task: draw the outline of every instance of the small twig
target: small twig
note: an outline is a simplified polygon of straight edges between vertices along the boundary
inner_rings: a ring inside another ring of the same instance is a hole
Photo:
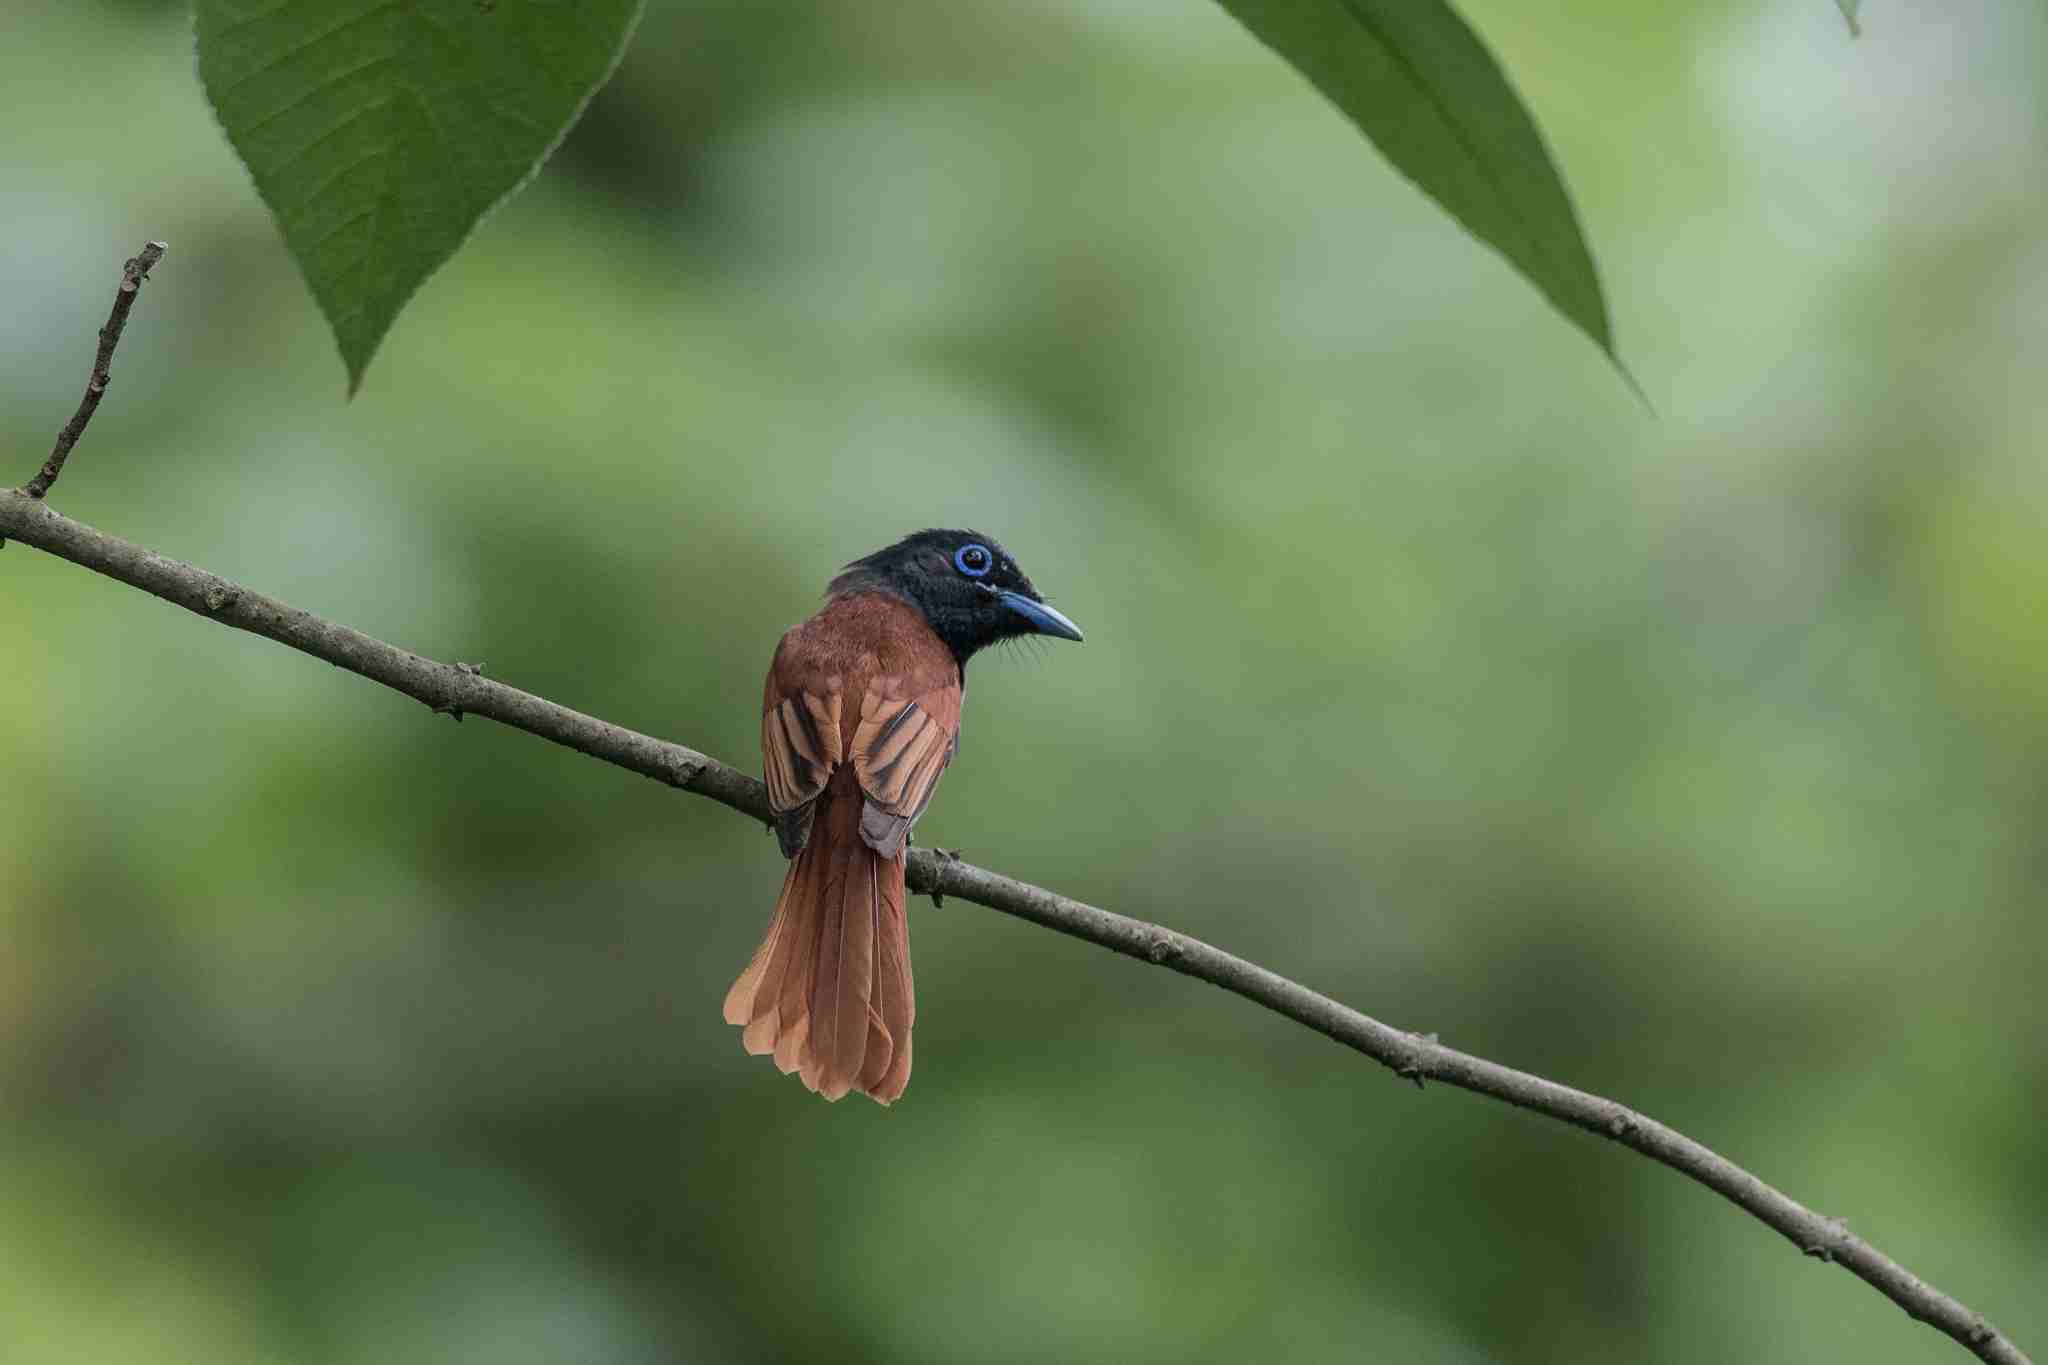
[[[110,381],[110,365],[134,302],[151,269],[162,259],[168,247],[161,241],[151,241],[134,257],[125,262],[122,277],[107,322],[99,331],[99,342],[94,366],[77,410],[58,435],[52,453],[35,476],[21,489],[29,498],[42,499],[59,476],[69,456],[93,416]]]

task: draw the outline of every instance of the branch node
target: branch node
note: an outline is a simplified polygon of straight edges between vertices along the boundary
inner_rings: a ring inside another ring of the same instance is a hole
[[[1156,965],[1164,965],[1181,957],[1185,950],[1174,935],[1162,932],[1152,940],[1147,949],[1147,958]]]
[[[466,713],[460,702],[451,699],[427,703],[434,714],[446,714],[459,723]],[[458,662],[449,665],[460,678],[473,678],[482,676],[483,665],[479,663]],[[458,680],[457,689],[461,686]]]
[[[1438,1033],[1410,1033],[1410,1037],[1420,1045],[1400,1064],[1394,1068],[1398,1077],[1412,1081],[1418,1089],[1426,1089],[1428,1055],[1426,1049],[1436,1047],[1440,1041]]]
[[[704,763],[695,763],[678,755],[673,755],[662,777],[668,784],[679,789],[687,789],[704,770]],[[765,829],[772,833],[777,828],[773,819],[763,822]]]
[[[1804,1254],[1826,1263],[1834,1263],[1840,1249],[1835,1243],[1849,1236],[1848,1222],[1842,1218],[1820,1215],[1829,1236],[1801,1246]],[[1981,1317],[1977,1322],[1982,1323]]]
[[[239,592],[233,587],[219,580],[213,580],[207,584],[203,594],[203,601],[207,612],[219,612],[236,603],[239,599]]]
[[[1637,1119],[1625,1110],[1614,1114],[1608,1119],[1606,1127],[1609,1135],[1617,1139],[1625,1139],[1633,1134],[1637,1128]]]
[[[932,851],[935,858],[942,865],[954,864],[960,861],[962,849],[947,849],[934,847]],[[934,908],[944,908],[944,894],[938,887],[943,875],[942,869],[934,878],[934,885],[929,895]]]

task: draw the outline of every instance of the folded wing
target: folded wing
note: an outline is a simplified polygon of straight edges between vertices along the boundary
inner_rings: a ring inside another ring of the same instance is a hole
[[[821,695],[809,691],[791,693],[764,709],[762,724],[763,767],[771,804],[777,815],[777,833],[785,857],[795,857],[809,838],[815,803],[843,758],[840,730],[841,698],[837,690]]]
[[[956,677],[912,694],[896,679],[878,679],[863,698],[861,719],[853,738],[850,756],[865,798],[861,827],[862,840],[885,857],[901,856],[911,830],[928,805],[941,775],[956,752],[962,689]]]

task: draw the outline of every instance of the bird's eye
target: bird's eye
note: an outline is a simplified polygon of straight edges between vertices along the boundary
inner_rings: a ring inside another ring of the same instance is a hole
[[[979,544],[969,544],[957,550],[954,556],[955,567],[963,574],[972,578],[980,578],[988,573],[992,565],[992,556],[987,548]]]

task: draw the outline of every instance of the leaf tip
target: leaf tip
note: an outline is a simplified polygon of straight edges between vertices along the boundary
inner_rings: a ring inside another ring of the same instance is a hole
[[[1610,360],[1630,391],[1636,398],[1651,418],[1661,420],[1661,415],[1646,391],[1631,370],[1618,354],[1610,351]]]
[[[363,347],[351,346],[347,341],[337,337],[347,377],[345,389],[345,400],[351,400],[359,394],[371,359],[376,349],[375,340]]]

